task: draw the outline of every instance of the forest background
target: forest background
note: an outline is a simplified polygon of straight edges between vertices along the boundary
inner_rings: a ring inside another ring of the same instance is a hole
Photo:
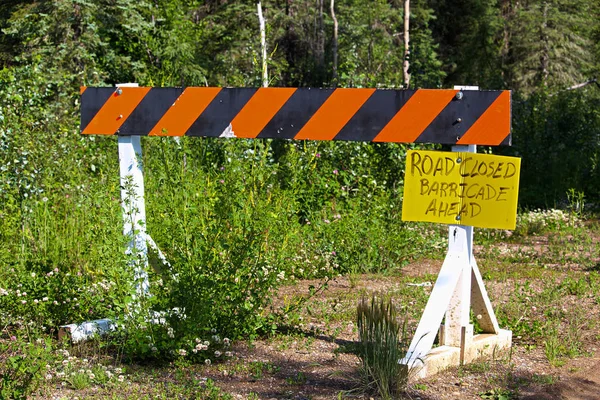
[[[134,0],[2,0],[0,7],[0,312],[3,326],[28,326],[48,333],[61,324],[106,317],[118,319],[132,305],[133,292],[123,236],[116,137],[83,137],[79,135],[79,87],[135,82],[143,86],[261,86],[260,34],[254,1]],[[139,319],[125,337],[126,353],[138,357],[169,357],[187,341],[214,329],[233,338],[277,330],[290,310],[301,305],[302,298],[274,310],[270,300],[273,290],[290,279],[330,278],[338,274],[388,271],[444,246],[444,237],[430,225],[400,222],[405,154],[413,145],[387,143],[263,141],[155,138],[143,141],[148,230],[172,266],[153,264],[151,309],[185,308],[187,319],[171,315],[168,328],[147,324],[148,319]],[[600,73],[600,0],[519,1],[507,0],[413,0],[410,4],[410,88],[450,88],[456,84],[513,90],[513,147],[483,150],[522,157],[520,208],[563,207],[576,202],[595,205],[600,194],[600,86],[595,79]],[[354,87],[403,88],[403,1],[316,0],[312,1],[268,0],[262,3],[266,26],[269,86]],[[339,31],[334,43],[334,14]]]

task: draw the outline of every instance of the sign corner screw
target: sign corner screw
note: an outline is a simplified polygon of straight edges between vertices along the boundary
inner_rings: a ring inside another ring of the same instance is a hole
[[[460,91],[456,93],[455,97],[457,100],[461,100],[463,97],[463,93],[464,92]]]

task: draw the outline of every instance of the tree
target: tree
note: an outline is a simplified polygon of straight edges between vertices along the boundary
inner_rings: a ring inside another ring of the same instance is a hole
[[[69,0],[59,0],[50,2],[20,3],[6,22],[5,34],[19,55],[13,65],[38,65],[47,76],[49,83],[69,76],[69,83],[61,79],[61,84],[76,89],[81,85],[87,85],[132,81],[136,75],[144,66],[139,62],[142,38],[151,25],[144,20],[142,13],[147,7],[146,1],[118,0],[114,1],[106,0],[93,2]]]
[[[593,70],[593,46],[591,40],[592,35],[591,28],[598,23],[593,19],[592,8],[589,2],[581,0],[547,0],[542,2],[534,1],[524,1],[511,6],[509,23],[510,41],[505,68],[506,80],[511,88],[529,92],[536,87],[550,88],[555,90],[567,87],[585,80]]]
[[[438,88],[442,86],[446,74],[442,68],[442,63],[438,56],[439,46],[433,36],[431,25],[437,17],[435,13],[426,0],[411,0],[411,39],[412,45],[410,53],[411,57],[410,59],[411,63],[410,68],[412,87],[434,88]]]
[[[444,61],[443,69],[448,75],[446,81],[446,85],[458,85],[462,84],[475,85],[488,89],[499,89],[505,86],[502,76],[502,62],[501,58],[502,50],[506,45],[506,41],[503,35],[504,22],[497,0],[461,0],[457,1],[443,0],[434,0],[431,5],[436,11],[437,18],[431,22],[434,39],[440,43],[440,59]]]

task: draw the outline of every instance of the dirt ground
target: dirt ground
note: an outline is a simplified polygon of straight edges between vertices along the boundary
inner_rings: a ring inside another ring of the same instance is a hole
[[[357,337],[353,324],[346,322],[344,326],[339,326],[335,338],[325,334],[288,335],[249,344],[239,344],[236,348],[236,360],[212,369],[208,376],[237,398],[247,398],[254,395],[261,399],[311,399],[358,398],[370,399],[373,394],[360,393],[359,358],[346,350]],[[405,398],[426,400],[442,399],[552,399],[585,400],[600,399],[600,344],[592,340],[586,342],[587,356],[570,359],[558,368],[550,365],[541,346],[535,348],[526,346],[524,338],[515,338],[512,351],[493,360],[482,360],[468,366],[452,368],[435,376],[419,381],[413,380]],[[393,278],[360,279],[354,288],[346,278],[340,278],[330,284],[325,296],[334,299],[337,294],[349,291],[384,292],[398,284]],[[408,274],[422,275],[435,274],[442,261],[428,261],[402,269]],[[235,372],[238,364],[270,366],[260,374]],[[321,323],[316,318],[308,324],[308,332],[319,332]],[[502,286],[490,287],[490,296],[495,297],[493,291],[502,290]],[[302,290],[296,287],[292,290]]]
[[[352,349],[358,337],[353,317],[359,293],[385,293],[407,285],[405,277],[359,276],[353,284],[347,277],[330,282],[329,289],[318,296],[318,302],[328,308],[316,308],[313,314],[303,314],[303,328],[278,334],[271,338],[235,343],[233,347],[234,356],[226,362],[209,366],[193,365],[185,368],[170,366],[157,368],[139,365],[127,367],[131,383],[112,394],[98,388],[91,388],[83,392],[70,390],[57,386],[49,398],[57,399],[108,398],[154,398],[152,388],[212,381],[224,392],[236,399],[268,400],[283,399],[304,400],[357,399],[376,400],[374,393],[363,393],[361,384],[360,361]],[[584,355],[566,359],[562,366],[552,366],[545,355],[543,345],[532,345],[528,338],[514,337],[512,350],[493,359],[479,360],[469,365],[451,368],[437,375],[421,380],[412,380],[402,398],[417,400],[478,399],[508,400],[513,399],[544,400],[556,399],[577,400],[600,400],[600,332],[589,332],[584,343]],[[416,279],[434,277],[441,264],[441,259],[408,266],[402,270]],[[306,292],[307,287],[317,282],[302,282],[282,290],[283,295]],[[488,287],[491,299],[500,298],[507,285],[492,285]],[[414,290],[430,291],[430,287],[413,286]],[[589,314],[597,319],[598,305],[595,310],[589,310]],[[170,392],[166,388],[160,398]]]
[[[221,364],[176,367],[128,366],[131,383],[116,397],[155,398],[142,396],[152,387],[184,384],[188,382],[214,382],[221,390],[236,399],[270,400],[277,399],[312,400],[347,399],[377,399],[373,393],[365,393],[360,371],[361,363],[355,352],[358,335],[355,320],[357,300],[363,295],[392,293],[403,304],[398,313],[411,313],[410,337],[443,261],[443,259],[416,261],[389,275],[364,275],[340,277],[330,282],[327,290],[310,299],[290,320],[287,329],[269,338],[235,343],[232,358]],[[565,315],[554,328],[560,341],[569,342],[569,330],[577,329],[578,354],[562,358],[557,362],[549,362],[544,340],[513,334],[513,346],[509,352],[463,366],[451,368],[437,375],[421,380],[412,379],[403,398],[418,400],[473,399],[533,399],[600,400],[600,293],[593,293],[599,285],[586,285],[583,294],[560,297],[551,305],[564,315],[572,311],[580,315],[581,326],[570,324]],[[595,254],[584,253],[577,263],[561,243],[550,248],[548,238],[535,238],[524,244],[504,243],[492,249],[494,253],[485,254],[486,249],[478,246],[476,254],[489,296],[495,309],[515,295],[517,285],[529,279],[533,291],[566,281],[589,280],[592,272],[597,282],[599,236],[587,245]],[[319,281],[301,281],[280,290],[274,304],[280,304],[309,291],[310,286],[318,286]],[[57,398],[106,398],[105,393],[92,391],[83,393],[56,388]],[[538,310],[538,319],[547,317]],[[536,304],[528,304],[529,310],[535,309]],[[518,254],[520,259],[515,261],[513,254]]]

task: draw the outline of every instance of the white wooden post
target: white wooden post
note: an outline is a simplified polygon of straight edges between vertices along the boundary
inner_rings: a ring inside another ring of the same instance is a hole
[[[434,374],[450,366],[463,364],[483,355],[490,354],[498,349],[511,347],[512,334],[509,330],[500,330],[473,253],[473,226],[450,225],[448,251],[433,289],[406,355],[400,362],[409,368],[418,370],[417,376],[422,377]],[[472,307],[479,324],[485,334],[473,336],[473,326],[470,322],[470,311]],[[452,152],[476,153],[476,145],[467,146],[453,146]],[[460,90],[478,90],[478,87],[468,86],[454,86]],[[432,351],[433,344],[439,331],[439,346]],[[440,324],[445,315],[444,325]]]
[[[418,368],[424,366],[424,361],[431,349],[445,313],[448,309],[465,265],[469,266],[469,258],[467,246],[466,229],[455,229],[451,226],[449,234],[449,242],[448,251],[437,279],[425,308],[406,356],[399,362],[411,368]]]
[[[138,295],[149,295],[148,266],[148,254],[146,238],[146,219],[144,193],[144,184],[141,140],[141,136],[118,136],[118,145],[120,173],[121,198],[123,211],[124,225],[123,234],[130,239],[127,250],[127,254],[135,256],[134,266],[134,276]],[[120,87],[138,87],[136,83],[116,85]]]
[[[140,136],[118,136],[118,147],[120,174],[121,197],[124,223],[123,233],[129,240],[126,254],[136,256],[136,260],[131,264],[134,269],[134,275],[136,290],[139,296],[149,296],[149,283],[147,270],[148,266],[148,258],[147,241],[149,237],[146,233],[146,219],[144,195],[144,186],[141,143]],[[68,338],[74,343],[86,340],[98,335],[105,334],[114,329],[113,321],[105,319],[91,321],[87,321],[80,324],[72,324],[59,327],[59,339]],[[117,84],[117,94],[119,95],[118,87],[138,87],[137,83]],[[161,252],[156,248],[163,262],[167,263]],[[156,246],[152,240],[151,243]]]
[[[472,325],[470,325],[471,283],[471,266],[473,258],[473,226],[450,225],[449,230],[449,247],[455,247],[457,246],[466,248],[467,261],[462,263],[460,269],[458,282],[445,316],[445,321],[441,337],[440,343],[450,346],[460,347],[463,336],[462,331],[463,327],[472,332]],[[469,145],[467,146],[453,146],[452,152],[467,152],[476,153],[476,145]]]

